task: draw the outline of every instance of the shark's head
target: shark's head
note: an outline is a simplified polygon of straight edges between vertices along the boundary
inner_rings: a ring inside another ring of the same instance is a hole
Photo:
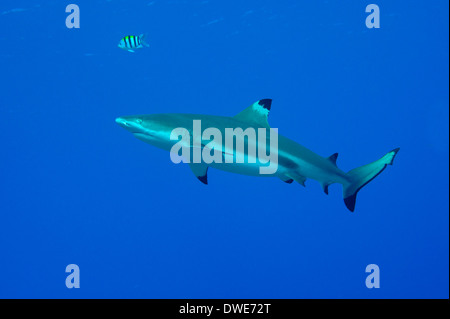
[[[171,147],[174,142],[170,140],[170,134],[173,128],[161,115],[142,115],[138,116],[125,116],[116,118],[116,123],[130,132],[137,138],[152,145],[166,149]]]
[[[120,125],[122,127],[134,134],[136,133],[139,134],[145,134],[146,130],[143,125],[143,121],[142,117],[136,116],[126,116],[124,117],[120,117],[116,118],[116,123]]]

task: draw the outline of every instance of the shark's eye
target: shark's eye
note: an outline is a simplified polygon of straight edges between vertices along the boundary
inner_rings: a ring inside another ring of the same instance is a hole
[[[139,124],[141,124],[143,122],[142,119],[138,118],[137,120],[136,118],[136,123]]]

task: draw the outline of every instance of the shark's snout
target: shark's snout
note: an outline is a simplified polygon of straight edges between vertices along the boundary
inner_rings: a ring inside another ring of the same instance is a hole
[[[127,121],[128,120],[123,119],[125,118],[119,117],[115,119],[116,123],[125,128],[129,127],[129,125]]]
[[[148,132],[146,131],[149,131],[142,126],[143,120],[139,117],[129,116],[125,116],[127,117],[119,117],[115,119],[116,123],[130,132],[134,134],[139,134],[137,133],[143,134],[147,134]]]
[[[115,121],[118,124],[123,128],[127,130],[132,133],[136,133],[141,132],[142,128],[140,124],[136,122],[134,118],[117,117]]]

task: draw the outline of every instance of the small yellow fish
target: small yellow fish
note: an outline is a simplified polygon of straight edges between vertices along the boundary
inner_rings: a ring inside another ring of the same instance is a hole
[[[145,34],[142,34],[138,36],[133,36],[133,35],[122,38],[118,45],[119,48],[126,50],[130,52],[136,52],[133,50],[143,48],[145,45],[145,47],[149,47],[149,45],[145,42],[144,37],[145,39]]]

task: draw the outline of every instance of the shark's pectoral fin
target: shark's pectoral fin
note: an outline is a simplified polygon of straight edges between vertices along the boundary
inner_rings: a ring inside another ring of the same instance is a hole
[[[290,173],[286,175],[301,185],[305,187],[305,182],[307,178],[299,174],[295,173]]]
[[[294,180],[292,178],[282,175],[284,176],[280,176],[280,179],[284,182],[289,184],[293,183]]]
[[[208,184],[207,179],[207,174],[208,166],[204,163],[189,163],[189,165],[191,169],[194,174],[202,183],[207,184]]]

